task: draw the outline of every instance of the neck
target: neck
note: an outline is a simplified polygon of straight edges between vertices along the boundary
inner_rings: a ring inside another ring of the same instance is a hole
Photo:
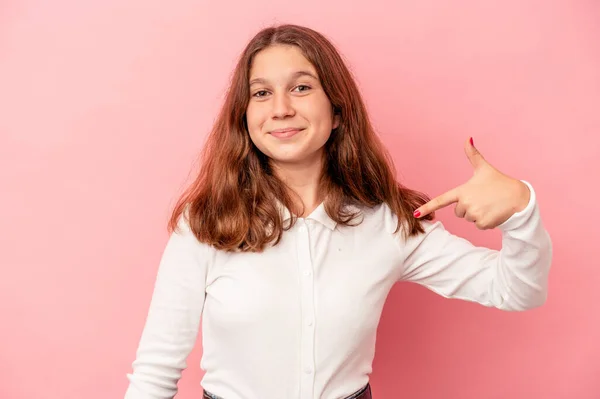
[[[297,216],[302,217],[306,217],[321,203],[322,199],[319,188],[323,166],[323,162],[319,160],[315,162],[297,163],[282,163],[272,162],[273,169],[276,174],[296,195],[291,195],[294,202],[294,208],[300,210],[304,207],[304,213]]]

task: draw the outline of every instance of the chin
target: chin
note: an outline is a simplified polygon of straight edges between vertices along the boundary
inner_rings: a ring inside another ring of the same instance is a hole
[[[304,161],[306,161],[307,157],[297,156],[291,156],[289,155],[285,156],[273,155],[274,156],[269,156],[270,159],[275,162],[280,163],[294,164],[295,163],[301,163]]]
[[[278,163],[295,164],[305,163],[313,161],[318,162],[322,149],[313,150],[301,145],[291,145],[279,145],[272,148],[265,148],[266,152],[262,152],[272,161]]]

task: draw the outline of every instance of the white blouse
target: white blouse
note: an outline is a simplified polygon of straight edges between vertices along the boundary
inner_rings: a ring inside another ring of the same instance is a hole
[[[180,223],[181,231],[171,234],[162,257],[147,318],[124,399],[144,399],[171,398],[177,393],[177,384],[197,337],[201,318],[203,354],[200,367],[206,372],[200,384],[210,392],[226,399],[337,399],[346,397],[368,383],[375,351],[376,332],[386,297],[395,282],[406,281],[418,283],[445,297],[462,299],[509,311],[521,311],[542,305],[546,301],[548,276],[552,255],[551,240],[542,223],[533,187],[525,181],[531,191],[530,204],[501,225],[503,247],[499,251],[477,246],[446,231],[441,222],[424,221],[426,232],[405,241],[400,234],[393,234],[398,219],[385,204],[364,211],[362,225],[351,227],[337,225],[326,213],[322,204],[308,217],[299,219],[292,229],[284,232],[282,241],[260,253],[228,253],[198,242],[182,218]]]

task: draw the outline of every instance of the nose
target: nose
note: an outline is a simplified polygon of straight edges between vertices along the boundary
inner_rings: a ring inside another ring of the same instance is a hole
[[[293,116],[295,112],[293,106],[289,97],[286,92],[281,94],[277,94],[273,96],[273,110],[272,110],[274,118],[284,118],[288,116]]]

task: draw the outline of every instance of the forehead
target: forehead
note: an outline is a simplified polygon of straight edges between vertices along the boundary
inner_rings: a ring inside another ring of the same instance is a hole
[[[258,52],[255,56],[250,69],[250,80],[255,78],[276,79],[289,77],[299,70],[303,70],[311,72],[317,77],[316,69],[302,53],[298,47],[289,45],[272,45]]]

